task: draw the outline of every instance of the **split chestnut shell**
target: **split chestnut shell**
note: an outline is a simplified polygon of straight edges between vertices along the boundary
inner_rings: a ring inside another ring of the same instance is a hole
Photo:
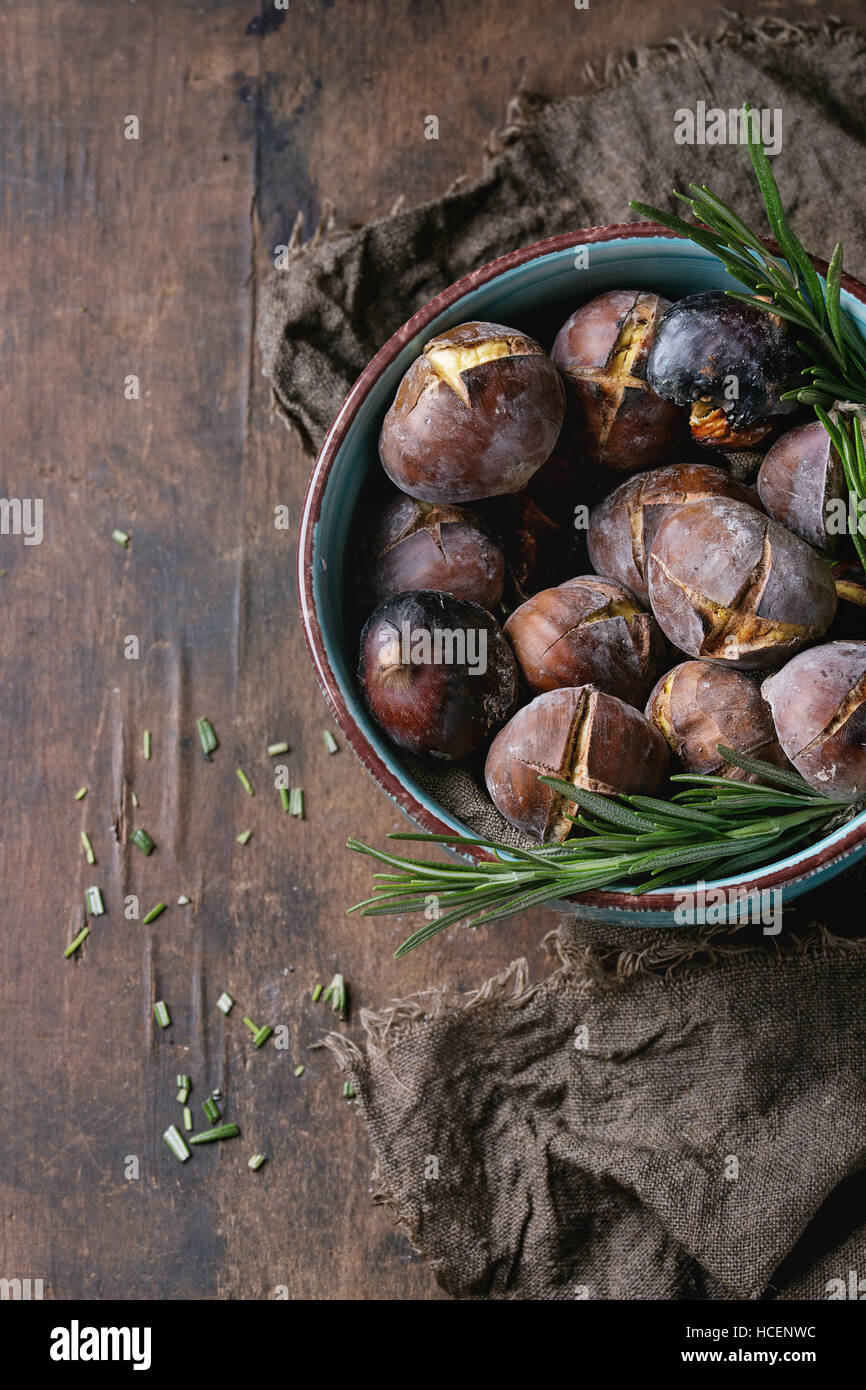
[[[762,694],[770,706],[780,743],[796,769],[816,792],[841,801],[855,801],[866,795],[866,641],[838,641],[815,647],[794,657],[782,669],[762,682]]]
[[[679,766],[686,772],[703,775],[722,775],[738,781],[755,781],[755,776],[724,762],[717,747],[720,743],[739,753],[784,767],[789,765],[777,739],[770,710],[753,678],[741,671],[703,661],[686,661],[668,672],[658,681],[646,705],[646,715],[665,737]]]

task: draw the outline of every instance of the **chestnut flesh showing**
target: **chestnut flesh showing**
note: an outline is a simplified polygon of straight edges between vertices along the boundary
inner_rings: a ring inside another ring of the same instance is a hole
[[[553,360],[566,376],[577,426],[577,445],[593,463],[624,471],[635,471],[660,463],[686,431],[684,412],[661,399],[647,383],[646,365],[658,322],[670,303],[656,294],[635,290],[614,290],[599,296],[575,311],[559,331],[552,352]]]
[[[689,655],[720,661],[743,668],[776,666],[807,643],[823,635],[836,613],[836,592],[831,568],[804,541],[745,503],[724,498],[709,498],[673,509],[656,532],[649,560],[649,593],[652,610],[670,641]]]
[[[521,490],[550,455],[559,436],[565,412],[564,388],[559,373],[537,342],[511,328],[488,322],[469,322],[447,331],[430,340],[402,379],[394,401],[384,419],[380,439],[380,457],[386,473],[402,491],[428,502],[460,503]]]
[[[784,393],[803,384],[801,356],[787,324],[777,314],[731,298],[719,290],[688,296],[676,302],[661,318],[647,364],[647,378],[654,391],[666,400],[691,409],[690,428],[694,440],[718,448],[754,448],[774,427],[766,417],[791,412],[797,402],[781,400]]]
[[[666,777],[670,758],[666,742],[639,710],[590,686],[547,691],[522,708],[497,735],[489,749],[485,769],[486,786],[496,807],[511,824],[541,842],[562,842],[571,828],[575,804],[540,780],[540,775],[555,776],[587,790],[608,794],[655,794]]]
[[[434,590],[399,594],[378,605],[362,631],[358,677],[364,699],[373,718],[397,745],[414,753],[454,760],[470,756],[511,715],[517,703],[519,680],[515,659],[495,620],[480,606]]]
[[[847,498],[845,480],[840,458],[822,424],[816,421],[793,428],[777,440],[767,452],[758,475],[757,488],[764,507],[773,518],[819,549],[830,552],[838,546],[838,532],[828,531],[828,504]]]
[[[762,693],[771,708],[779,741],[796,769],[816,792],[840,801],[855,801],[866,794],[866,641],[839,641],[815,647],[797,655],[779,671],[762,682]]]
[[[770,710],[753,679],[741,671],[701,661],[686,661],[667,673],[658,681],[647,702],[646,715],[667,741],[679,766],[686,772],[703,775],[721,775],[737,781],[756,781],[756,776],[724,762],[717,749],[720,743],[741,754],[784,767],[790,766],[777,739]]]
[[[681,463],[650,471],[627,480],[605,498],[591,513],[587,538],[590,560],[596,572],[626,585],[645,601],[648,597],[646,565],[656,531],[671,507],[710,496],[724,496],[756,506],[757,498],[750,488],[736,481],[722,468],[700,463]]]
[[[446,592],[492,611],[501,598],[505,574],[505,562],[502,549],[483,520],[469,511],[451,506],[433,504],[400,495],[384,509],[367,540],[364,557],[365,579],[362,585],[367,609],[400,592],[423,589]]]
[[[504,627],[530,691],[536,694],[560,687],[590,684],[633,705],[641,707],[665,660],[666,644],[655,619],[641,607],[632,593],[621,585],[592,575],[571,580],[532,596],[510,616]]]

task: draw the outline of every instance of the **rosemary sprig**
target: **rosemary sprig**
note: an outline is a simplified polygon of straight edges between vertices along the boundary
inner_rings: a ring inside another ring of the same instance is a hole
[[[375,874],[374,895],[348,910],[367,916],[418,911],[429,919],[394,952],[397,959],[458,921],[475,927],[541,904],[611,885],[636,893],[683,881],[706,880],[764,864],[828,829],[832,822],[852,813],[851,805],[816,794],[798,774],[740,755],[723,744],[717,748],[726,763],[762,778],[758,783],[679,773],[670,780],[682,786],[670,802],[644,796],[608,796],[586,791],[554,777],[540,778],[578,808],[572,819],[580,833],[561,845],[545,845],[526,851],[478,837],[406,832],[388,838],[449,845],[467,850],[480,846],[493,850],[494,861],[442,863],[392,854],[352,838],[347,846],[397,871]]]
[[[688,194],[674,189],[674,196],[689,207],[700,226],[637,200],[629,205],[643,215],[671,229],[716,256],[734,278],[747,287],[749,295],[728,290],[729,296],[783,317],[796,328],[798,346],[806,362],[802,375],[808,380],[785,396],[813,407],[839,453],[847,484],[859,516],[861,500],[866,506],[866,453],[863,442],[866,399],[866,341],[857,326],[841,307],[842,247],[836,244],[824,280],[819,276],[784,213],[781,197],[766,151],[756,133],[748,102],[743,109],[750,157],[772,232],[783,256],[772,255],[759,236],[706,185],[690,184]],[[866,568],[866,540],[856,528],[851,536],[862,565]]]

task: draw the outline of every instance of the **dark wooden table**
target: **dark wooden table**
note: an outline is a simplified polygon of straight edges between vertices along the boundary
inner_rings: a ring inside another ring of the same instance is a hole
[[[584,63],[699,23],[692,3],[594,0],[581,12],[567,0],[350,0],[294,0],[284,17],[252,3],[212,0],[59,0],[51,6],[5,0],[0,34],[4,301],[0,387],[5,497],[44,500],[44,543],[1,536],[3,921],[0,973],[0,1277],[42,1278],[47,1298],[270,1298],[281,1285],[290,1297],[434,1299],[434,1281],[367,1195],[372,1154],[327,1053],[308,1050],[330,1019],[309,989],[341,968],[351,985],[354,1037],[360,1008],[435,982],[472,987],[522,952],[544,970],[537,943],[551,921],[542,912],[476,935],[454,932],[399,965],[390,958],[398,928],[343,917],[345,907],[367,891],[369,868],[340,848],[349,832],[382,838],[397,814],[345,749],[329,758],[321,740],[328,716],[307,659],[296,608],[293,544],[310,461],[272,415],[254,344],[257,285],[300,209],[311,229],[327,199],[349,223],[437,193],[477,162],[518,81],[557,95],[579,87]],[[177,1164],[160,1136],[177,1114],[175,1074],[192,1075],[194,1110],[215,1086],[244,1137]],[[306,821],[280,814],[265,744],[285,738],[293,782],[307,789]],[[108,907],[75,960],[62,952],[82,924],[85,887],[99,884]],[[254,1048],[240,1015],[279,1026],[285,1047]],[[196,716],[211,718],[222,743],[210,765],[197,752]],[[137,894],[141,916],[160,899],[170,907],[151,927],[124,915],[126,897]],[[760,6],[762,13],[821,19],[819,5]],[[142,823],[159,845],[146,859],[127,840]],[[152,1020],[153,1000],[166,999],[174,1021],[164,1032]],[[423,140],[424,115],[439,115],[440,141]],[[227,1019],[214,1006],[224,988],[239,1002]],[[291,530],[274,528],[274,507],[289,506]],[[240,763],[256,787],[250,801],[234,775]],[[80,831],[91,837],[98,864],[85,864]],[[256,1149],[270,1157],[257,1174],[245,1162]],[[842,0],[834,8],[853,20],[862,6]],[[131,533],[128,550],[110,539],[115,527]],[[142,730],[152,730],[152,758],[142,757]]]

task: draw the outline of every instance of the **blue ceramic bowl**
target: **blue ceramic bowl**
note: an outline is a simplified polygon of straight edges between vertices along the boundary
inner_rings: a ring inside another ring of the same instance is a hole
[[[520,327],[548,343],[572,309],[600,293],[617,287],[656,290],[672,300],[703,290],[735,288],[735,284],[717,260],[693,244],[649,223],[582,230],[518,250],[477,270],[435,298],[398,331],[369,364],[349,394],[322,447],[308,488],[299,540],[299,590],[303,627],[321,686],[346,739],[376,781],[419,827],[439,833],[472,833],[419,786],[365,710],[355,680],[357,653],[344,625],[345,566],[353,517],[367,483],[379,469],[378,437],[382,419],[408,366],[431,336],[466,320],[488,320]],[[788,902],[833,877],[866,854],[866,811],[815,844],[750,874],[714,881],[705,890],[728,889],[718,921],[737,916],[732,891],[774,893],[774,902]],[[698,887],[686,880],[683,885],[635,896],[625,891],[596,891],[557,905],[589,919],[663,928],[690,920],[681,895]],[[866,335],[866,287],[846,277],[842,303]]]

